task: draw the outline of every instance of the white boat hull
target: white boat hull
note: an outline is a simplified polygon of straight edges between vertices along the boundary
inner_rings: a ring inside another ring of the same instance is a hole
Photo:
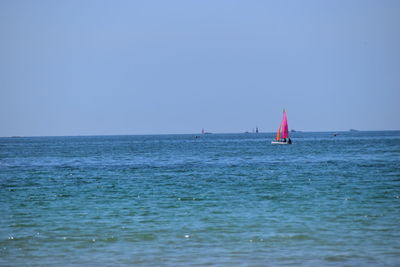
[[[272,140],[271,144],[283,145],[287,145],[292,143],[287,142],[273,141]]]

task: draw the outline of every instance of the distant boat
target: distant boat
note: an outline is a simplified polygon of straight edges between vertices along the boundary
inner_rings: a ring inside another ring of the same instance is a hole
[[[358,132],[360,130],[353,129],[348,130],[351,132]]]
[[[281,123],[278,129],[275,140],[276,141],[272,141],[271,144],[280,144],[284,145],[288,144],[292,144],[292,142],[290,138],[289,139],[289,134],[287,118],[286,112],[287,111],[283,110],[283,118]]]
[[[213,133],[209,132],[204,131],[204,127],[201,132],[203,134],[211,134]]]
[[[256,133],[259,133],[259,130],[257,126],[256,129]]]

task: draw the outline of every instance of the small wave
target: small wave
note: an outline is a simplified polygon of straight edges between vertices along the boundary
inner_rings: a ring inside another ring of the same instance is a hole
[[[200,201],[204,199],[193,197],[178,197],[177,199],[180,201]]]
[[[156,239],[157,237],[157,236],[151,233],[138,233],[134,235],[127,238],[127,241],[135,242],[146,241],[152,241]]]
[[[260,196],[260,199],[265,200],[274,200],[278,199],[278,197],[273,195],[263,195],[265,196]]]
[[[310,236],[302,234],[298,234],[298,235],[289,236],[288,239],[297,240],[310,240],[314,239]]]
[[[372,260],[372,258],[367,256],[353,255],[333,255],[323,258],[327,261],[332,262],[339,262],[348,261],[352,259],[358,258],[362,258]]]
[[[56,197],[61,198],[66,198],[71,197],[71,194],[57,194]]]

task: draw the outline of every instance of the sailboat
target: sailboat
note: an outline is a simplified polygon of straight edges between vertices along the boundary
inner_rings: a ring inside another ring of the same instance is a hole
[[[276,136],[275,141],[272,141],[271,144],[280,144],[284,145],[288,144],[292,144],[292,142],[290,138],[289,137],[288,125],[286,112],[287,111],[283,110],[283,118],[281,123],[278,129]]]

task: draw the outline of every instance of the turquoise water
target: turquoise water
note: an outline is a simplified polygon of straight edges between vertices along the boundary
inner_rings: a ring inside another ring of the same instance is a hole
[[[193,135],[61,137],[0,138],[0,266],[34,265],[183,266],[191,265],[240,266],[377,266],[400,266],[400,131],[385,132],[340,132],[336,137],[331,133],[294,133],[292,137],[294,144],[290,146],[274,146],[270,144],[273,134],[219,134],[203,135],[198,138]]]

